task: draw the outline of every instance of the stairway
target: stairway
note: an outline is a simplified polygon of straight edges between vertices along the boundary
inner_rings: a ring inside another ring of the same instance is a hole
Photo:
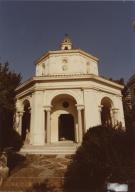
[[[10,175],[0,188],[0,192],[1,191],[5,192],[10,191],[31,192],[34,191],[34,192],[38,191],[55,192],[62,192],[63,190],[64,174],[70,161],[71,161],[72,157],[71,155],[62,155],[64,154],[56,155],[47,155],[41,154],[43,155],[33,154],[32,154],[24,156],[26,157],[24,161],[19,163],[11,172]]]
[[[70,155],[75,153],[79,145],[74,143],[62,142],[61,143],[59,142],[60,143],[47,144],[43,146],[37,146],[27,145],[23,146],[23,147],[20,151],[21,154],[38,154],[53,155],[63,154],[64,155],[68,154]]]

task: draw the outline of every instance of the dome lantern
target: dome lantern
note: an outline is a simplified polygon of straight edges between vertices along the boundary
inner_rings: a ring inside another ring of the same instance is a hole
[[[72,42],[68,35],[69,34],[65,34],[65,36],[62,42],[61,43],[61,50],[71,50],[72,48]]]

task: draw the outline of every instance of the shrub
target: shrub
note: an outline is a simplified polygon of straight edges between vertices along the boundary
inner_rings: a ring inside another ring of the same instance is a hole
[[[127,181],[131,175],[127,174],[127,171],[131,170],[133,160],[131,155],[132,153],[130,140],[128,138],[126,132],[121,129],[116,129],[109,127],[98,126],[96,127],[90,128],[84,136],[82,144],[78,149],[73,159],[73,160],[69,166],[65,175],[65,184],[64,182],[65,191],[76,192],[83,192],[88,191],[95,192],[100,191],[98,192],[104,191],[104,187],[106,182],[116,181],[119,182],[127,182]]]

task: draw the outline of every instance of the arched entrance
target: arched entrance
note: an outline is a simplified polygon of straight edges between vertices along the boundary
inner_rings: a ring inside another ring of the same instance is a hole
[[[27,100],[26,99],[23,103],[24,107],[24,111],[22,119],[22,141],[28,143],[29,141],[28,142],[28,137],[30,130],[30,120],[31,116],[30,111],[30,102]]]
[[[112,105],[112,100],[110,98],[106,97],[104,97],[101,101],[102,110],[101,111],[101,119],[102,125],[108,127],[108,126],[112,126],[112,117],[111,113]]]
[[[77,142],[77,121],[77,117],[76,100],[71,96],[66,94],[62,94],[57,96],[52,100],[51,106],[52,104],[51,117],[51,142],[57,142],[68,141]]]
[[[58,125],[59,133],[58,132],[59,137],[59,141],[65,140],[69,140],[73,141],[75,140],[75,136],[74,123],[74,118],[72,114],[61,114],[59,117],[58,121]]]

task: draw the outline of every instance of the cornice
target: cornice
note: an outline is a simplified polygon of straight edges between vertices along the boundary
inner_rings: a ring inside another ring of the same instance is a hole
[[[93,90],[98,92],[102,92],[113,95],[120,97],[122,97],[121,92],[118,92],[107,89],[97,86],[90,85],[92,86],[82,85],[83,86],[78,85],[78,86],[73,85],[71,86],[59,86],[55,87],[57,86],[46,87],[42,86],[43,87],[34,87],[34,86],[30,89],[21,91],[21,92],[17,94],[16,98],[21,98],[27,95],[32,94],[35,92],[40,91],[44,91],[59,90],[65,90],[63,89],[68,90],[66,89],[70,90],[68,89],[73,90],[80,90],[84,91],[87,90],[85,91]]]
[[[92,59],[93,60],[97,62],[99,62],[99,59],[96,57],[80,49],[72,49],[74,50],[70,49],[72,50],[63,50],[49,51],[42,56],[33,63],[37,64],[41,62],[41,61],[48,58],[49,56],[54,55],[60,55],[74,53],[78,53],[82,55]]]
[[[44,86],[40,86],[40,88],[37,88],[36,83],[43,83],[54,82],[58,82],[65,81],[63,82],[72,81],[78,80],[76,81],[81,81],[85,80],[95,82],[100,85],[96,86],[98,90],[102,91],[103,88],[99,88],[103,85],[105,85],[109,87],[109,88],[113,88],[120,91],[124,88],[123,86],[108,80],[101,77],[95,75],[81,74],[73,74],[71,75],[54,75],[48,76],[34,77],[28,80],[22,84],[18,87],[17,86],[16,93],[17,95],[22,93],[20,92],[22,92],[26,94],[30,92],[32,92],[39,89],[43,90],[48,89],[56,89],[56,85],[54,86],[50,86],[48,87]],[[84,88],[91,88],[91,87],[92,86],[88,85],[82,85],[78,87],[76,86],[76,88],[83,88],[83,87],[84,86]],[[63,87],[63,86],[60,88],[64,89],[64,87],[66,88],[72,88],[72,86]],[[76,85],[73,85],[74,88],[75,86]],[[58,86],[59,88],[61,87],[59,86]],[[92,87],[93,89],[93,86]]]
[[[35,77],[33,77],[29,79],[24,82],[15,89],[16,92],[21,89],[25,87],[32,86],[34,83],[34,79],[33,78]]]

